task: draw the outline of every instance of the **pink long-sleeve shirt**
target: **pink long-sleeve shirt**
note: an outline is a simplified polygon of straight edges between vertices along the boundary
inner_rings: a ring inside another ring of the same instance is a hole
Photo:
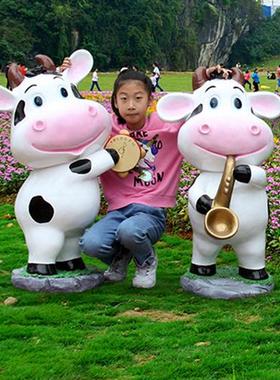
[[[101,175],[101,181],[105,197],[108,202],[108,211],[118,209],[133,203],[139,203],[154,207],[173,207],[176,202],[176,196],[180,175],[180,170],[183,157],[179,152],[177,146],[177,135],[182,122],[178,123],[168,123],[161,120],[155,111],[146,120],[144,127],[140,130],[136,131],[130,131],[130,136],[137,140],[142,147],[146,150],[146,156],[138,162],[137,166],[124,178],[120,178],[117,173],[111,170]],[[112,132],[112,136],[118,134],[121,129],[127,129],[127,125],[119,124],[115,115],[112,115],[112,121],[113,125]]]

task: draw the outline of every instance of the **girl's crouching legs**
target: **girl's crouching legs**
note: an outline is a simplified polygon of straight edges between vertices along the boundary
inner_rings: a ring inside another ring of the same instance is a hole
[[[157,258],[152,245],[157,242],[164,231],[165,223],[165,211],[160,209],[151,209],[151,212],[140,212],[122,222],[117,231],[117,238],[122,246],[123,245],[133,255],[136,266],[136,272],[133,281],[133,286],[141,288],[152,288],[156,282]]]
[[[106,243],[103,236],[97,234],[92,231],[92,227],[88,229],[86,229],[84,234],[79,241],[79,245],[82,251],[88,256],[95,257],[99,259],[106,264],[110,265],[115,254],[116,248],[110,245],[106,245]]]

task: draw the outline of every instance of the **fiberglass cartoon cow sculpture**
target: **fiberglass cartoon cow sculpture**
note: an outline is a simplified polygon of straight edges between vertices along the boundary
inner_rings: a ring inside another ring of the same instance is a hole
[[[242,73],[237,69],[232,69],[232,79],[208,79],[206,68],[200,68],[195,71],[193,78],[194,94],[173,93],[161,98],[158,104],[158,113],[163,120],[174,121],[187,118],[178,135],[178,148],[186,160],[200,170],[200,174],[189,191],[189,215],[193,230],[193,251],[190,272],[200,276],[210,276],[216,274],[216,258],[219,251],[226,244],[231,245],[237,254],[239,265],[239,275],[249,280],[262,280],[268,277],[265,267],[265,232],[268,220],[268,205],[266,191],[266,173],[260,166],[269,156],[273,149],[273,137],[270,127],[261,118],[276,118],[280,113],[280,98],[269,92],[246,93],[242,85]]]
[[[70,55],[72,66],[60,74],[55,71],[55,67],[49,56],[37,56],[37,62],[43,63],[42,74],[24,78],[17,69],[17,65],[12,64],[9,72],[10,82],[18,86],[12,91],[0,87],[0,110],[13,111],[11,134],[11,149],[15,158],[20,162],[31,167],[32,171],[18,193],[15,205],[16,217],[24,233],[29,255],[27,269],[29,274],[54,275],[58,270],[69,271],[85,268],[80,252],[78,243],[83,230],[93,221],[99,210],[100,202],[100,193],[97,176],[114,166],[119,156],[112,150],[104,150],[103,146],[111,131],[110,116],[102,105],[82,98],[75,85],[89,73],[93,63],[92,55],[85,50],[79,50]]]

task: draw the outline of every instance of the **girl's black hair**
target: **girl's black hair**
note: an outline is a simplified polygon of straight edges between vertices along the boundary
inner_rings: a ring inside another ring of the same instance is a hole
[[[128,69],[121,72],[118,76],[114,83],[113,90],[111,98],[111,106],[113,111],[116,115],[120,124],[125,124],[126,122],[122,117],[119,112],[118,108],[115,105],[117,93],[120,87],[128,80],[135,80],[139,81],[143,83],[148,94],[149,99],[150,98],[152,94],[153,86],[151,81],[149,77],[148,77],[142,72]]]

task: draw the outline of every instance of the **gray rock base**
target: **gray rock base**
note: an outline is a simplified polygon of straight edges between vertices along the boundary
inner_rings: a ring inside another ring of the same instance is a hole
[[[29,274],[26,270],[26,266],[12,271],[12,275],[11,279],[14,287],[24,289],[29,291],[42,292],[81,292],[94,288],[103,283],[104,279],[102,273],[96,269],[88,269],[70,272],[66,272],[60,271],[57,275],[47,276],[33,274]]]
[[[181,285],[184,290],[202,296],[215,299],[232,299],[250,297],[268,293],[272,291],[274,287],[274,284],[272,276],[265,280],[255,281],[247,280],[240,276],[239,275],[236,268],[226,267],[217,270],[217,275],[206,277],[199,276],[188,272],[181,277]]]

